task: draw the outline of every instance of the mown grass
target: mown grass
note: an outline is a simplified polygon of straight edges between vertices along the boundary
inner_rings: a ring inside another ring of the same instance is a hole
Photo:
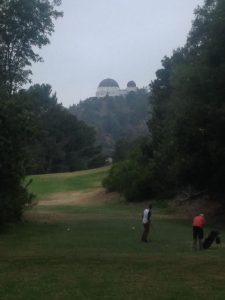
[[[193,252],[191,247],[192,241],[190,220],[176,218],[167,209],[165,205],[153,204],[153,216],[151,232],[151,242],[147,244],[140,243],[142,228],[140,221],[140,215],[144,204],[127,204],[121,200],[116,203],[105,202],[99,205],[83,206],[53,206],[36,208],[33,212],[42,213],[64,213],[65,219],[47,223],[31,222],[8,226],[1,234],[0,243],[0,299],[7,300],[35,300],[39,299],[46,300],[53,299],[60,300],[85,299],[129,299],[133,300],[160,299],[177,300],[225,299],[225,254],[223,246],[200,252]],[[92,185],[90,177],[89,177],[89,185],[89,189]],[[84,176],[89,176],[87,172]]]
[[[62,173],[42,175],[37,175],[29,176],[27,180],[31,180],[32,182],[29,188],[32,193],[39,199],[46,197],[51,194],[54,193],[73,191],[79,191],[101,186],[101,181],[108,172],[108,166],[103,168],[90,170],[88,171],[84,171],[69,173]]]

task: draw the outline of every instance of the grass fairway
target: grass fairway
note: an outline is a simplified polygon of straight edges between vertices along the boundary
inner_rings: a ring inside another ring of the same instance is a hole
[[[29,222],[9,226],[1,233],[0,244],[0,300],[70,300],[125,299],[130,300],[163,299],[178,300],[225,299],[225,252],[223,246],[200,252],[193,252],[191,248],[191,231],[190,220],[177,219],[167,208],[154,204],[153,209],[153,224],[151,232],[151,242],[147,244],[140,243],[140,237],[142,230],[140,219],[143,204],[125,204],[118,196],[105,194],[100,188],[100,181],[105,175],[106,169],[95,170],[76,173],[39,176],[35,176],[31,189],[38,192],[39,205],[33,208],[28,214]]]
[[[92,188],[101,186],[101,182],[102,178],[106,175],[109,168],[105,167],[97,170],[93,169],[94,170],[83,171],[71,173],[61,173],[41,175],[37,175],[29,176],[28,180],[31,179],[32,183],[30,187],[30,191],[36,195],[39,200],[54,193],[64,192],[71,191],[84,190]]]

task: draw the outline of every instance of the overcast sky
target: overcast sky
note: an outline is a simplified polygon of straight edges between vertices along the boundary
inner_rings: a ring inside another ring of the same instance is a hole
[[[194,9],[199,5],[203,5],[203,0],[64,0],[61,9],[64,13],[64,17],[56,21],[55,32],[51,38],[51,44],[44,47],[40,52],[45,62],[33,65],[32,83],[49,83],[57,94],[59,102],[67,107],[82,100],[95,95],[98,84],[105,78],[112,78],[116,80],[121,88],[125,88],[128,81],[134,80],[138,87],[147,86],[155,77],[155,71],[161,67],[161,60],[165,55],[170,56],[173,50],[184,45],[194,17]]]

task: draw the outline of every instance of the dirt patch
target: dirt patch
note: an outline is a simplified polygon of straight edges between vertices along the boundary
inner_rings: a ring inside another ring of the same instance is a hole
[[[60,193],[54,194],[43,200],[39,201],[38,205],[45,206],[67,205],[71,205],[72,206],[76,205],[89,206],[93,206],[100,205],[104,203],[115,201],[119,198],[117,193],[108,193],[102,188],[98,188],[93,190],[82,192],[70,192]]]
[[[82,192],[72,192],[60,193],[54,194],[45,199],[39,201],[37,205],[39,207],[38,211],[33,210],[25,212],[24,217],[25,221],[43,223],[51,223],[64,221],[69,222],[69,221],[82,220],[101,219],[105,219],[106,217],[105,215],[96,213],[91,215],[84,213],[80,214],[60,213],[62,212],[46,211],[44,208],[46,206],[57,206],[61,205],[70,206],[99,206],[105,203],[117,202],[119,197],[118,193],[108,193],[102,188],[98,188],[93,190]],[[107,219],[111,217],[108,215]],[[43,207],[42,211],[41,207]]]

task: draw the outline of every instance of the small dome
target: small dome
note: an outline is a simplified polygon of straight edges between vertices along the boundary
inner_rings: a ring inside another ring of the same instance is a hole
[[[130,81],[127,83],[127,87],[136,87],[136,83],[134,81]]]
[[[104,79],[104,80],[100,82],[99,87],[118,87],[119,89],[119,86],[117,82],[115,80],[108,78],[109,79]]]

